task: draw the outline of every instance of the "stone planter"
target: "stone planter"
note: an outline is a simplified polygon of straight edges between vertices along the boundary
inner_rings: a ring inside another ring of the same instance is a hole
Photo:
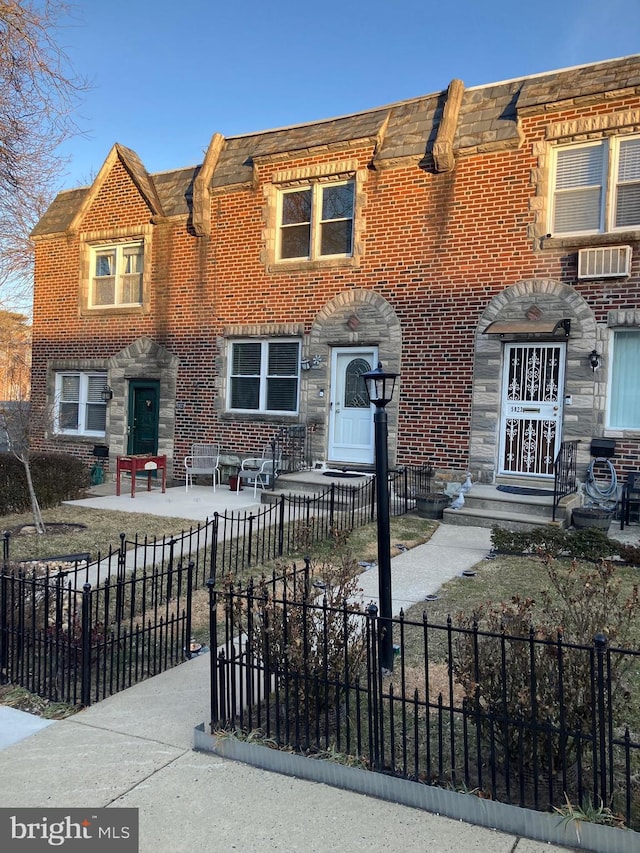
[[[425,493],[427,494],[416,495],[416,510],[418,515],[423,518],[438,519],[442,519],[444,510],[450,503],[450,497],[444,493]]]
[[[596,528],[604,531],[608,531],[613,515],[613,511],[595,507],[579,507],[572,510],[572,521],[573,525],[576,529],[591,528]]]

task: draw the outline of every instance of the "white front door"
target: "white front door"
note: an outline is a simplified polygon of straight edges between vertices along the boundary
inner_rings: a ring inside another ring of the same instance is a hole
[[[554,472],[554,462],[561,443],[565,356],[565,343],[514,343],[505,345],[503,383],[499,473],[521,476],[552,477]]]
[[[332,373],[329,426],[328,461],[335,463],[370,464],[374,459],[373,407],[369,403],[362,374],[368,372],[377,362],[377,351],[376,347],[358,348],[335,348],[332,353]]]

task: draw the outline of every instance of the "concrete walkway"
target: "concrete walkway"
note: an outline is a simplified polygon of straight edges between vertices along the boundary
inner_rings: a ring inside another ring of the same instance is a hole
[[[5,748],[0,752],[0,801],[3,807],[128,807],[139,808],[141,853],[172,853],[209,851],[300,851],[306,853],[333,851],[393,851],[447,853],[550,853],[561,848],[477,827],[429,813],[294,778],[281,776],[192,750],[194,726],[209,720],[209,655],[203,655],[172,670],[141,683],[62,721],[34,723],[30,715],[0,707],[0,731]],[[395,612],[421,600],[447,580],[484,557],[488,551],[490,531],[481,528],[440,526],[431,541],[391,560]],[[370,569],[362,575],[366,598],[377,597],[377,569]]]
[[[168,853],[226,851],[299,851],[309,853],[332,851],[394,851],[446,853],[553,853],[556,848],[454,821],[443,817],[317,784],[274,774],[192,750],[193,724],[207,719],[209,657],[204,655],[110,698],[66,720],[56,722],[0,752],[0,801],[3,807],[130,807],[139,809],[141,853]]]

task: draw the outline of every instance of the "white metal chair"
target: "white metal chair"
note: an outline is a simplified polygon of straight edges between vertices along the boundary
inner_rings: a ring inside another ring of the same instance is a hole
[[[212,444],[193,444],[191,450],[191,454],[185,457],[184,463],[186,474],[185,490],[188,491],[189,487],[193,485],[193,475],[211,475],[214,493],[216,489],[216,484],[220,486],[220,470],[219,466],[220,454],[220,449],[218,445]]]
[[[265,445],[261,457],[248,457],[242,460],[241,467],[238,473],[237,484],[237,490],[239,490],[243,482],[253,486],[255,499],[258,488],[265,489],[271,486],[280,473],[281,465],[281,453],[278,448],[274,451],[272,445]]]

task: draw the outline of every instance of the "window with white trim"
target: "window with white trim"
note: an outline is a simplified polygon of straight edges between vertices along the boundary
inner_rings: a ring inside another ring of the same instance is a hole
[[[142,304],[143,288],[144,245],[141,241],[122,243],[103,246],[94,246],[91,250],[91,277],[89,303],[90,307],[138,306]]]
[[[236,411],[243,411],[292,414],[298,412],[300,356],[300,342],[287,339],[282,340],[242,341],[232,341],[229,363],[229,390],[228,409]]]
[[[559,147],[555,149],[552,161],[552,180],[553,194],[551,208],[550,231],[553,235],[601,233],[640,228],[640,136],[623,136],[587,143]]]
[[[98,436],[104,436],[106,427],[106,404],[102,398],[102,392],[107,382],[107,373],[74,371],[57,372],[55,379],[55,414],[56,432],[63,434]]]
[[[336,257],[350,257],[353,252],[355,182],[351,181],[327,183],[318,183],[302,188],[281,190],[279,194],[278,217],[278,239],[277,258],[282,261],[307,259],[312,260]]]

